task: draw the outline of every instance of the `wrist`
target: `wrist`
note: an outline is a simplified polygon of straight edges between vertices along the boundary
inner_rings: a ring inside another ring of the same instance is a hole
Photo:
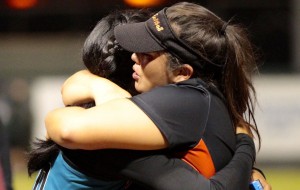
[[[253,166],[252,169],[258,172],[266,179],[266,177],[263,171]]]

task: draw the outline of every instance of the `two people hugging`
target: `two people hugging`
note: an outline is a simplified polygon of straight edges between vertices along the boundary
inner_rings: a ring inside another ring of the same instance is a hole
[[[45,123],[49,140],[36,142],[37,147],[31,151],[28,167],[30,173],[40,171],[33,189],[102,189],[157,189],[161,190],[176,189],[202,190],[217,189],[247,189],[251,178],[260,180],[265,189],[272,189],[259,171],[253,168],[255,157],[255,150],[252,132],[260,139],[254,116],[255,92],[251,79],[252,72],[256,65],[255,53],[244,29],[235,24],[224,22],[221,18],[202,6],[192,3],[182,2],[163,9],[156,14],[143,10],[131,10],[115,12],[100,20],[86,40],[83,49],[83,61],[88,70],[79,71],[70,77],[64,84],[62,90],[63,103],[67,106],[52,111],[46,116]]]

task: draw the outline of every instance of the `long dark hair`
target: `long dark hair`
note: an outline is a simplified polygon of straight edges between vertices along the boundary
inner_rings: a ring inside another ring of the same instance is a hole
[[[234,126],[242,125],[247,127],[250,132],[254,131],[258,138],[260,144],[261,139],[254,116],[254,106],[256,102],[256,93],[251,78],[253,73],[257,71],[257,56],[253,45],[250,41],[246,29],[236,24],[232,24],[231,21],[225,22],[219,17],[202,6],[192,3],[183,2],[174,5],[168,8],[166,14],[173,29],[180,39],[188,44],[205,58],[201,61],[201,69],[194,68],[195,73],[195,77],[199,77],[209,84],[217,87],[223,94],[226,100],[227,104]]]
[[[92,73],[100,76],[108,78],[123,88],[128,90],[133,95],[137,93],[134,88],[133,81],[131,76],[132,72],[131,68],[133,64],[132,60],[130,59],[131,53],[122,49],[118,44],[115,39],[114,35],[113,30],[115,26],[124,24],[129,23],[140,22],[145,21],[145,18],[149,18],[150,12],[149,10],[144,9],[142,10],[126,10],[121,13],[118,11],[112,13],[104,18],[100,21],[98,23],[90,34],[87,38],[84,44],[82,52],[82,58],[85,65]]]
[[[144,9],[146,10],[134,10],[116,11],[110,14],[99,21],[87,38],[83,46],[82,55],[83,62],[87,69],[92,73],[109,79],[128,91],[133,95],[137,93],[134,88],[131,75],[132,71],[132,61],[130,57],[130,53],[120,48],[116,42],[113,31],[114,27],[121,24],[146,21],[151,15],[151,11]],[[29,177],[35,172],[43,168],[49,167],[49,163],[53,162],[57,156],[61,148],[61,147],[51,140],[46,140],[36,139],[33,143],[33,148],[29,153],[27,166]],[[81,105],[77,105],[85,108],[89,108],[95,105],[94,102],[89,102]]]

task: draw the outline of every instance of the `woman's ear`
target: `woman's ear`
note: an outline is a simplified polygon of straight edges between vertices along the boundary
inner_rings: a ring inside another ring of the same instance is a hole
[[[193,67],[188,64],[183,64],[181,67],[177,68],[174,72],[174,82],[179,82],[184,81],[190,79],[193,74]]]

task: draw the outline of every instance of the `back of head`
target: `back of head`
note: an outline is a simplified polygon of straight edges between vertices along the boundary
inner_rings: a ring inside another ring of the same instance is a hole
[[[257,133],[259,140],[260,138],[255,121],[254,114],[255,90],[251,80],[251,76],[256,69],[256,57],[253,46],[248,37],[245,29],[235,24],[229,22],[225,22],[219,17],[205,8],[199,5],[191,3],[184,2],[173,5],[166,10],[166,14],[170,24],[179,39],[183,41],[204,58],[198,61],[201,67],[194,67],[196,77],[199,77],[209,84],[218,87],[224,95],[227,101],[228,107],[235,125],[242,123],[253,129]]]
[[[130,57],[131,53],[120,48],[116,42],[113,31],[115,26],[124,24],[129,23],[141,22],[147,20],[150,16],[150,11],[146,10],[126,10],[124,11],[117,11],[113,12],[100,20],[89,35],[86,40],[83,47],[83,53],[82,58],[84,63],[88,70],[92,73],[103,77],[108,78],[122,87],[126,89],[132,93],[136,93],[132,84],[133,81],[131,76],[132,72],[132,67],[133,63]]]

